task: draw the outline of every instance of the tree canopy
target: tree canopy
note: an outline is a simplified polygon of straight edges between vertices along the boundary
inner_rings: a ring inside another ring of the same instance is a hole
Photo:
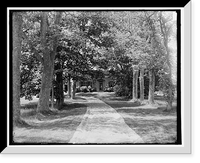
[[[31,99],[32,95],[38,94],[41,88],[42,77],[44,73],[44,67],[45,57],[52,57],[54,52],[56,57],[52,59],[53,68],[52,72],[56,75],[60,73],[63,80],[70,77],[77,81],[89,78],[97,78],[100,71],[106,70],[112,75],[115,80],[115,84],[122,88],[122,92],[127,92],[126,96],[131,96],[132,83],[131,81],[133,77],[132,70],[132,65],[136,65],[140,68],[145,66],[145,78],[148,79],[147,72],[151,70],[156,74],[156,88],[165,91],[175,84],[176,74],[176,62],[174,62],[174,56],[176,56],[176,47],[171,45],[176,41],[176,33],[175,12],[155,11],[78,11],[46,12],[42,15],[43,11],[22,12],[23,23],[22,28],[23,33],[22,38],[22,53],[20,69],[21,85],[21,96]]]

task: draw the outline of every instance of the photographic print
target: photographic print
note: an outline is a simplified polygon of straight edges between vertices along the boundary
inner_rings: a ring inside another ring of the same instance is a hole
[[[177,154],[186,154],[191,153],[192,148],[190,140],[192,139],[191,120],[192,113],[191,102],[191,77],[190,72],[191,53],[187,48],[191,49],[191,22],[186,19],[191,16],[192,4],[190,1],[184,8],[52,8],[7,8],[7,79],[8,83],[7,90],[7,146],[0,154]]]
[[[182,56],[181,49],[181,9],[175,9],[90,9],[84,8],[64,9],[43,9],[31,8],[25,9],[12,8],[8,10],[9,16],[9,43],[10,85],[9,93],[10,107],[8,111],[9,123],[8,135],[9,139],[9,146],[16,147],[22,146],[31,148],[31,146],[50,148],[55,146],[66,147],[86,148],[92,146],[97,148],[101,146],[117,148],[121,146],[131,147],[183,146],[183,137],[181,83],[181,60]]]

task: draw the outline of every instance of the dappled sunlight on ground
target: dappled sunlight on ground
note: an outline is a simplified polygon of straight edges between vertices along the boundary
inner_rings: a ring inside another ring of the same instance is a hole
[[[143,143],[143,141],[140,136],[125,123],[124,120],[121,115],[116,112],[117,111],[105,103],[103,101],[93,97],[89,96],[87,96],[87,111],[83,118],[83,119],[77,130],[74,135],[70,141],[71,142],[76,144],[85,143],[95,143],[99,144],[110,143],[130,143],[134,144],[139,143]]]
[[[138,118],[133,117],[131,118],[127,118],[126,115],[122,114],[121,114],[124,118],[125,122],[133,129],[143,138],[144,142],[149,143],[175,143],[176,139],[176,118],[169,117],[165,118],[163,117],[162,119],[157,117],[156,118],[151,117],[147,118],[141,117],[143,118],[137,117]]]
[[[22,119],[26,121],[30,126],[28,127],[14,128],[13,135],[13,141],[16,143],[68,143],[69,141],[72,137],[77,128],[81,122],[83,116],[87,110],[87,106],[83,104],[77,103],[73,103],[71,100],[69,104],[65,104],[61,110],[54,110],[53,114],[47,116],[43,116],[41,121],[36,118],[36,111],[37,103],[33,103],[33,102],[22,105],[21,113]]]
[[[116,97],[114,92],[88,92],[86,93],[77,93],[74,100],[65,95],[65,103],[60,110],[54,109],[52,114],[41,118],[41,120],[36,119],[36,111],[38,98],[35,98],[31,101],[21,99],[21,116],[30,126],[28,127],[14,128],[14,142],[21,143],[69,143],[71,139],[75,141],[77,140],[84,142],[84,138],[80,140],[79,133],[83,134],[86,140],[89,133],[91,137],[91,140],[87,139],[87,141],[99,141],[99,142],[107,140],[108,143],[115,140],[110,139],[110,134],[116,137],[117,142],[131,142],[131,140],[120,140],[116,134],[122,132],[124,127],[119,128],[122,123],[118,123],[124,121],[128,127],[140,137],[144,143],[175,143],[177,132],[177,123],[176,102],[173,103],[173,109],[170,111],[166,111],[166,102],[160,97],[156,97],[155,101],[155,105],[148,105],[146,98],[143,104],[138,103],[124,97]],[[109,107],[105,107],[102,103],[103,100]],[[76,132],[78,128],[85,129]],[[74,137],[75,132],[78,134]],[[95,109],[87,109],[91,107]]]
[[[175,143],[177,134],[177,124],[176,119],[177,121],[176,106],[176,102],[173,103],[173,107],[171,111],[166,111],[166,102],[161,98],[156,97],[155,103],[157,103],[153,106],[144,103],[143,105],[126,100],[120,99],[122,100],[115,100],[115,98],[114,94],[111,94],[107,95],[101,94],[101,95],[100,99],[115,109],[124,119],[124,120],[128,126],[132,129],[139,135],[140,135],[145,143]]]

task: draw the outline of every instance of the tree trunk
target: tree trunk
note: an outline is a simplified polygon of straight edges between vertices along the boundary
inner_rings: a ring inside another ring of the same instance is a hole
[[[56,88],[57,92],[56,103],[58,109],[62,109],[61,108],[64,102],[64,98],[63,85],[63,71],[59,72],[58,73],[57,71],[56,76],[57,90]]]
[[[71,76],[69,74],[68,83],[68,95],[71,99]]]
[[[41,17],[41,42],[43,54],[43,70],[41,87],[40,92],[40,96],[37,108],[37,112],[43,114],[48,114],[52,112],[49,109],[50,90],[52,86],[53,73],[54,69],[54,60],[57,48],[57,43],[58,39],[57,36],[54,36],[53,41],[53,50],[51,53],[50,50],[46,47],[48,46],[47,43],[46,36],[48,25],[47,20],[47,14],[46,12],[42,12]],[[60,20],[61,16],[61,12],[57,12],[56,18],[55,20],[55,24],[58,24]]]
[[[135,81],[136,76],[136,72],[133,68],[133,74],[132,87],[132,101],[136,101],[137,100],[136,95],[136,79]]]
[[[140,73],[140,101],[143,102],[144,100],[144,70],[145,69],[141,68]]]
[[[45,114],[50,112],[49,107],[50,91],[50,90],[52,87],[52,80],[53,74],[50,72],[53,70],[53,66],[50,60],[48,61],[50,62],[44,62],[43,72],[42,77],[41,87],[40,89],[39,100],[37,108],[37,112],[40,113]]]
[[[172,88],[170,86],[169,91],[169,98],[167,102],[167,109],[168,111],[172,109],[173,96],[172,93]]]
[[[47,14],[46,12],[42,12],[41,19],[41,43],[43,50],[43,60],[44,58],[43,65],[42,80],[41,85],[39,97],[39,100],[37,108],[37,112],[40,113],[47,113],[50,111],[49,108],[50,91],[51,87],[52,79],[53,72],[52,74],[53,68],[53,67],[49,52],[47,48],[46,40],[47,26]]]
[[[167,108],[167,110],[171,110],[172,109],[173,95],[173,91],[172,74],[172,69],[170,61],[170,50],[168,46],[169,40],[170,35],[168,34],[171,32],[165,32],[169,30],[170,30],[171,27],[170,26],[166,26],[166,24],[164,18],[162,14],[162,12],[160,12],[159,18],[161,32],[163,36],[163,41],[166,51],[166,55],[165,55],[167,63],[167,65],[169,69],[169,73],[168,78],[169,76],[169,83],[170,81],[168,91]]]
[[[155,81],[155,76],[153,70],[149,70],[149,93],[148,100],[149,104],[154,104],[154,95]]]
[[[170,61],[170,55],[169,48],[167,42],[165,42],[165,45],[167,53],[166,55],[168,68],[169,68],[169,75],[168,73],[169,77],[169,87],[168,91],[169,91],[168,95],[169,97],[167,103],[167,110],[171,110],[172,108],[173,96],[173,92],[172,88],[173,90],[172,77],[172,69]]]
[[[28,125],[21,119],[20,114],[20,65],[21,49],[22,33],[21,28],[22,30],[22,17],[20,13],[14,11],[12,19],[13,25],[13,41],[12,58],[13,70],[12,68],[13,76],[13,97],[13,124],[14,128],[15,126]]]
[[[51,104],[51,108],[54,109],[54,86],[52,82],[52,93]]]
[[[64,93],[63,86],[64,88],[63,81],[63,66],[64,62],[63,64],[60,53],[57,53],[56,57],[58,61],[55,66],[55,68],[56,74],[55,72],[56,77],[55,81],[56,85],[56,105],[58,109],[61,109],[63,105],[64,101]]]
[[[72,80],[72,86],[71,91],[72,89],[71,98],[74,99],[75,98],[76,88],[76,80]]]
[[[139,73],[137,69],[135,72],[135,95],[136,101],[138,98],[138,75]]]
[[[169,90],[168,95],[169,97],[167,101],[167,109],[168,111],[172,109],[173,97],[173,89],[172,91],[173,88],[172,79],[171,64],[169,63],[169,59],[168,57],[168,61],[167,61],[169,69],[169,83],[170,81],[169,86],[168,92]]]

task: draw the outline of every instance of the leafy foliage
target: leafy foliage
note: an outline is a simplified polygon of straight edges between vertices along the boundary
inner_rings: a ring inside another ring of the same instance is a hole
[[[21,97],[25,96],[25,99],[27,99],[31,100],[33,95],[37,95],[39,92],[39,86],[41,82],[41,80],[40,67],[38,62],[34,56],[28,53],[22,53],[20,69],[21,72],[20,77],[21,78],[20,83],[20,90],[21,94],[20,95]]]
[[[48,12],[48,27],[46,39],[47,39],[47,48],[50,54],[53,50],[54,40],[55,36],[59,36],[54,63],[54,70],[55,76],[60,76],[63,81],[70,76],[76,81],[98,79],[105,77],[103,71],[108,71],[110,76],[112,76],[115,82],[115,90],[117,95],[121,95],[131,97],[132,89],[132,65],[138,65],[139,68],[145,65],[145,70],[147,75],[148,70],[153,69],[156,73],[156,88],[165,92],[169,89],[168,81],[171,78],[167,75],[169,72],[169,62],[173,64],[170,57],[166,58],[167,49],[171,53],[170,48],[166,49],[166,43],[173,39],[174,35],[174,26],[170,16],[166,12],[154,11],[111,11],[107,12],[101,11],[65,11],[59,25],[55,25],[54,20],[56,12]],[[31,99],[31,96],[37,94],[40,88],[42,64],[43,60],[40,32],[41,27],[40,12],[23,12],[23,34],[22,51],[21,74],[21,96]],[[145,94],[148,95],[148,76],[145,75]],[[55,95],[60,93],[57,89],[60,82],[54,80]]]
[[[159,83],[157,87],[157,89],[163,92],[164,98],[168,104],[169,101],[170,103],[169,98],[170,100],[170,95],[169,90],[172,89],[172,99],[174,98],[175,88],[175,86],[171,84],[171,78],[170,80],[169,76],[165,71],[161,70],[159,72],[159,81],[158,81]]]

